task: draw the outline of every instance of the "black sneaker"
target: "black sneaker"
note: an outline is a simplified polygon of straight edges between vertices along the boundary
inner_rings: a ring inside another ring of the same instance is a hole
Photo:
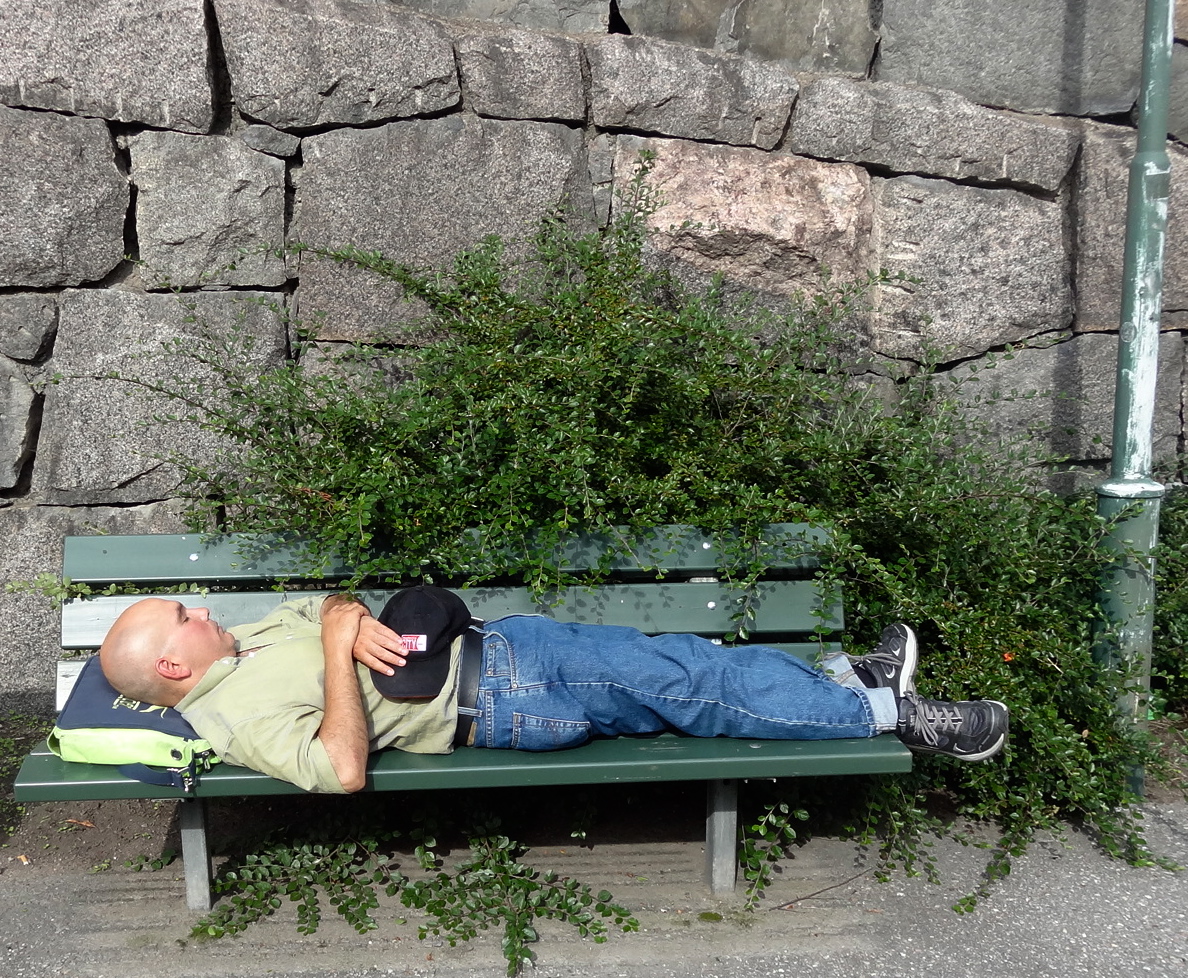
[[[895,624],[885,628],[881,634],[879,643],[871,653],[861,656],[851,656],[850,660],[855,674],[866,688],[891,688],[898,703],[906,694],[915,692],[914,676],[918,662],[917,640],[913,631],[906,624]]]
[[[992,700],[964,701],[954,702],[926,699],[911,691],[898,701],[899,717],[895,733],[908,748],[916,752],[941,754],[967,761],[982,761],[999,752],[1005,743],[1009,727],[1009,711],[1005,704]]]

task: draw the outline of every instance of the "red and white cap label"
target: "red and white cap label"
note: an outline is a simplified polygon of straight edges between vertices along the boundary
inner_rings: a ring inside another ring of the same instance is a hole
[[[405,652],[422,652],[427,650],[427,634],[406,634],[400,636],[401,643],[402,647]]]

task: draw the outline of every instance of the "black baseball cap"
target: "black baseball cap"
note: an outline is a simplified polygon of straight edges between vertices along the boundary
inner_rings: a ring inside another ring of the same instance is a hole
[[[379,621],[400,634],[404,640],[406,663],[403,667],[395,667],[394,675],[389,676],[372,669],[372,678],[376,689],[386,697],[395,698],[422,699],[435,697],[441,692],[448,677],[451,660],[452,642],[470,626],[472,619],[466,604],[454,592],[431,585],[418,585],[399,590],[388,602],[378,617]]]

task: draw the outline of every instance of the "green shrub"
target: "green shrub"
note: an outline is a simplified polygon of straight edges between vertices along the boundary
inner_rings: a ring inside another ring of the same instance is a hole
[[[727,300],[721,287],[692,292],[646,263],[646,219],[657,204],[643,167],[610,227],[602,234],[574,235],[560,219],[546,221],[518,260],[495,237],[460,255],[448,271],[421,272],[358,249],[303,254],[303,261],[332,260],[373,270],[429,309],[426,325],[442,342],[395,351],[381,341],[326,360],[305,337],[293,362],[258,376],[236,339],[214,338],[176,351],[210,364],[218,385],[176,383],[177,421],[189,420],[223,434],[230,447],[225,459],[175,459],[186,468],[196,527],[285,532],[299,526],[326,552],[341,552],[363,576],[484,580],[518,576],[543,589],[559,581],[551,559],[556,542],[572,531],[676,523],[750,531],[767,522],[806,521],[834,529],[825,575],[843,589],[852,624],[852,651],[866,650],[884,623],[903,618],[918,627],[924,650],[919,685],[928,696],[1001,698],[1013,709],[1010,748],[992,763],[971,766],[922,757],[911,775],[871,780],[855,830],[879,834],[886,864],[929,869],[921,833],[934,826],[924,800],[942,796],[957,815],[993,820],[1002,828],[1002,843],[990,859],[989,876],[1002,875],[1036,830],[1083,818],[1109,850],[1137,862],[1148,857],[1129,805],[1128,773],[1150,755],[1139,734],[1115,721],[1121,680],[1096,670],[1089,651],[1104,526],[1088,497],[1063,498],[1044,488],[1053,460],[1030,442],[999,439],[961,409],[961,391],[927,370],[875,379],[858,373],[856,333],[864,293],[887,274],[859,283],[829,283],[782,314]],[[743,579],[763,555],[739,551],[727,573]],[[770,838],[792,837],[772,823]],[[393,361],[406,376],[392,380]]]

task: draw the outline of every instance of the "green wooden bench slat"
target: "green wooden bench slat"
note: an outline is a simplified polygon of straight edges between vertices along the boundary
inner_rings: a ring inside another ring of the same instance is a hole
[[[631,541],[631,553],[617,556],[608,564],[609,569],[617,573],[655,566],[682,573],[712,574],[723,564],[726,548],[721,544],[737,539],[734,533],[707,532],[691,526],[667,526],[641,532],[622,527],[614,533],[581,534],[565,545],[557,562],[559,568],[568,572],[578,572],[598,566],[602,554],[619,541]],[[765,528],[762,537],[767,542],[766,553],[770,568],[777,571],[794,570],[804,572],[814,570],[819,566],[818,552],[828,539],[828,532],[805,524],[771,524]],[[789,541],[797,540],[796,545],[789,547]]]
[[[25,758],[14,782],[13,795],[19,801],[37,802],[43,801],[100,800],[150,798],[176,798],[182,796],[176,789],[138,782],[121,775],[116,766],[88,764],[64,761],[52,754],[44,744]]]
[[[126,582],[161,583],[258,581],[293,575],[303,549],[299,543],[278,540],[252,549],[249,560],[240,551],[249,537],[232,535],[213,537],[200,534],[162,535],[111,535],[66,537],[64,548],[63,574],[76,582],[97,583]],[[609,567],[619,573],[638,569],[641,562],[688,574],[712,574],[721,565],[722,551],[717,542],[721,535],[705,533],[693,527],[665,527],[640,538],[636,532],[624,529],[621,537],[640,541],[634,545],[639,557],[618,556]],[[785,552],[773,547],[768,555],[774,568],[802,572],[814,569],[818,564],[815,552],[828,537],[822,529],[799,524],[773,524],[764,535],[769,542],[797,537],[805,540],[806,553]],[[585,534],[566,546],[558,564],[562,570],[576,573],[595,567],[611,536]],[[353,569],[335,561],[322,569],[327,580],[349,577]]]
[[[621,738],[595,741],[573,751],[533,753],[466,748],[447,756],[386,751],[371,755],[368,787],[373,790],[413,790],[494,787],[512,784],[530,786],[731,778],[890,773],[910,770],[910,755],[898,739],[888,734],[877,738],[818,741],[755,741],[663,735],[652,738]],[[150,785],[123,777],[115,767],[61,761],[43,745],[24,761],[13,787],[17,801],[182,797],[178,790]],[[299,788],[244,768],[221,764],[201,775],[194,796],[204,798],[304,793]]]
[[[686,632],[715,636],[731,633],[739,624],[732,618],[743,597],[719,583],[643,582],[565,589],[558,604],[537,603],[525,588],[476,588],[459,591],[475,616],[488,620],[512,613],[543,614],[569,621],[632,625],[649,633]],[[835,601],[824,620],[814,615],[820,603],[819,587],[812,581],[770,581],[757,586],[751,635],[810,632],[821,623],[831,630],[844,627],[841,604]],[[62,610],[62,644],[64,648],[97,648],[114,618],[125,608],[146,595],[122,595],[71,601]],[[216,619],[228,626],[259,620],[281,601],[324,592],[292,591],[283,593],[269,592],[214,592],[201,596],[159,595],[166,598],[209,608]],[[360,593],[374,611],[378,611],[393,592],[368,590]]]
[[[297,543],[277,543],[249,562],[239,552],[241,537],[194,534],[160,534],[156,535],[106,535],[65,537],[63,554],[63,575],[77,582],[96,583],[179,583],[201,581],[256,581],[293,575],[295,562],[305,549]],[[342,567],[329,567],[324,569],[329,577],[347,576]]]

